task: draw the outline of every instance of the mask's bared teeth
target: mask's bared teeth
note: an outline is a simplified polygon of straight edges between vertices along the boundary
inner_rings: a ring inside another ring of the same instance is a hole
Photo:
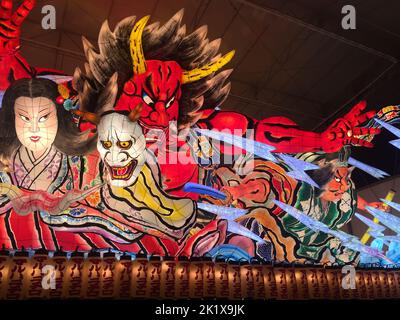
[[[120,180],[126,180],[130,177],[133,172],[134,168],[135,168],[137,163],[136,160],[133,160],[123,167],[113,167],[109,166],[111,173],[113,179]]]

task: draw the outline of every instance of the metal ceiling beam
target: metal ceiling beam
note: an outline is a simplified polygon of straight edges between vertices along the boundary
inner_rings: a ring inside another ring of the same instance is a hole
[[[283,106],[268,102],[260,100],[256,100],[251,98],[239,95],[233,94],[229,94],[229,97],[235,98],[245,102],[260,105],[264,105],[276,111],[281,111],[290,112],[290,114],[295,114],[300,116],[304,116],[304,112],[298,111],[295,109]],[[319,117],[313,114],[307,114],[307,117],[315,119],[321,120],[321,117]]]
[[[253,8],[289,21],[303,27],[331,38],[335,40],[340,41],[348,45],[387,60],[391,62],[396,62],[399,60],[394,57],[388,54],[382,52],[378,50],[357,42],[344,37],[337,34],[338,33],[331,32],[307,22],[295,17],[288,15],[277,10],[269,7],[259,5],[247,0],[231,0],[239,3],[249,6]]]
[[[364,94],[386,74],[398,63],[398,59],[391,55],[382,52],[378,50],[344,37],[333,32],[331,32],[307,22],[279,11],[270,7],[262,6],[247,0],[231,0],[253,8],[286,20],[313,31],[363,51],[373,55],[384,59],[391,64],[381,72],[377,77],[373,79],[343,104],[334,110],[336,111],[326,117],[315,126],[312,130],[318,130],[328,122],[332,118],[340,113],[357,98]]]
[[[367,92],[370,88],[382,79],[397,63],[396,62],[392,63],[386,68],[375,78],[368,83],[361,89],[355,94],[348,99],[331,114],[326,117],[311,130],[315,131],[319,129],[326,124],[333,118],[343,112],[343,110],[347,108],[350,105],[355,103],[356,99],[357,99]]]
[[[84,60],[85,59],[85,55],[83,53],[79,53],[75,51],[56,46],[47,44],[47,43],[42,42],[21,37],[21,39],[22,43],[26,43],[34,47],[47,49],[60,52],[66,55],[67,55]]]

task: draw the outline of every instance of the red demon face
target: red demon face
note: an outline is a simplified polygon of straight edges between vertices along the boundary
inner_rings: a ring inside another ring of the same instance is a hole
[[[138,105],[142,103],[143,107],[139,123],[142,125],[145,135],[149,130],[154,129],[166,131],[171,121],[177,121],[179,114],[179,100],[181,96],[181,84],[190,83],[204,78],[217,71],[232,59],[234,51],[228,53],[216,60],[200,67],[190,70],[183,70],[177,62],[173,61],[145,60],[142,44],[142,34],[147,22],[150,17],[146,16],[139,20],[133,28],[130,37],[130,50],[133,68],[133,77],[128,81],[124,85],[123,91],[116,105],[116,110],[133,110]]]
[[[180,66],[174,61],[168,61],[164,62],[156,60],[150,60],[146,61],[147,66],[146,72],[135,76],[125,83],[123,92],[116,106],[116,110],[130,110],[140,103],[144,104],[139,122],[146,129],[160,129],[165,130],[168,128],[170,121],[177,121],[179,114],[179,99],[181,95],[181,80],[183,72]]]

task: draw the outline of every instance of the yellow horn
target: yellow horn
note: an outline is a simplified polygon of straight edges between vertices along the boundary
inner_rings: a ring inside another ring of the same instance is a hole
[[[145,27],[147,23],[151,16],[148,15],[139,20],[134,26],[130,36],[130,51],[133,64],[133,71],[134,75],[138,75],[146,72],[146,64],[142,46],[142,34]]]
[[[221,58],[214,62],[212,62],[202,67],[198,68],[188,71],[184,71],[183,73],[182,80],[182,84],[188,83],[192,82],[197,81],[217,71],[223,67],[225,65],[230,62],[230,61],[233,57],[235,53],[235,50],[233,50],[228,53],[221,57]]]

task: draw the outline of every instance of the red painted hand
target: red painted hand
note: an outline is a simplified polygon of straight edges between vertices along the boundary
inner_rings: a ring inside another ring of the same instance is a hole
[[[371,111],[363,113],[363,111],[366,107],[366,101],[362,101],[353,107],[351,111],[342,118],[337,119],[326,131],[322,133],[323,145],[324,152],[335,152],[341,149],[342,146],[347,145],[361,146],[370,148],[374,146],[371,142],[358,138],[358,136],[365,135],[375,135],[380,133],[380,129],[376,128],[358,128],[359,125],[374,117],[376,113],[375,111]]]
[[[369,206],[385,212],[390,212],[390,207],[385,204],[386,203],[380,202],[370,202],[372,203],[367,203],[367,206]]]
[[[37,0],[25,0],[15,12],[12,12],[12,0],[0,0],[0,55],[13,54],[14,51],[18,50],[20,43],[21,25],[35,5]]]
[[[363,198],[360,196],[358,196],[357,205],[357,209],[362,210],[367,212],[366,207],[367,206],[369,206],[385,212],[389,212],[391,208],[382,202],[368,202]]]

